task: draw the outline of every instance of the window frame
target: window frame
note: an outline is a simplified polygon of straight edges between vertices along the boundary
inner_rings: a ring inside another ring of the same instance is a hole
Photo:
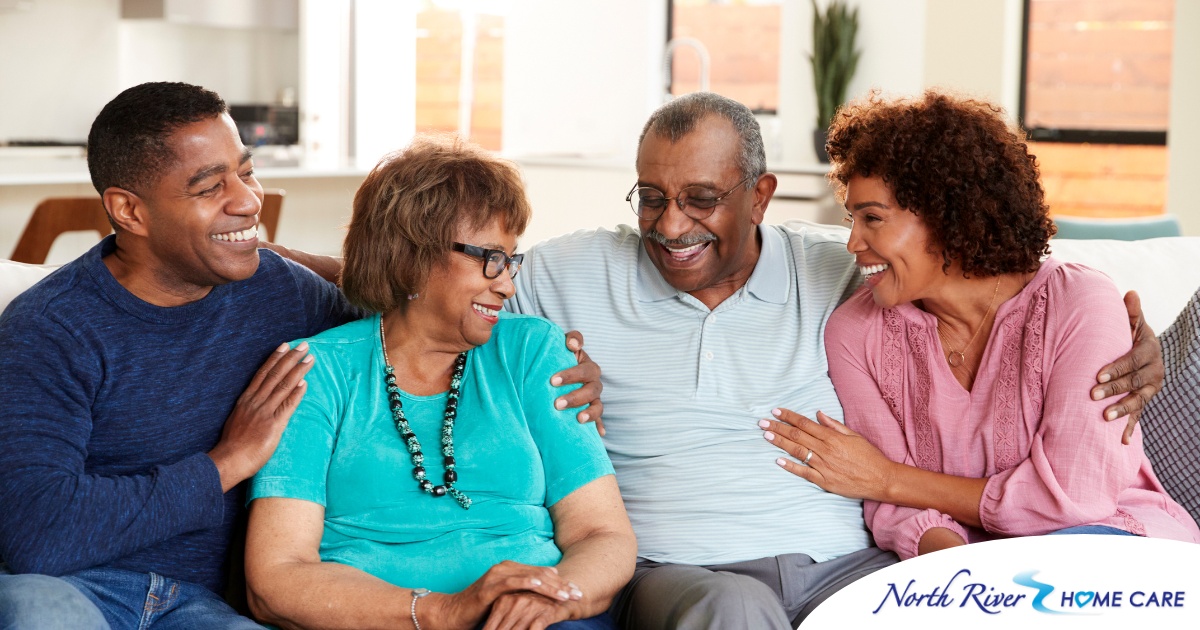
[[[1149,131],[1030,127],[1025,124],[1029,54],[1030,10],[1032,0],[1023,0],[1022,35],[1018,105],[1020,127],[1025,130],[1029,140],[1043,142],[1141,145],[1151,145],[1166,146],[1168,131]]]
[[[666,0],[665,38],[663,42],[662,49],[664,52],[673,38],[674,18],[673,19],[674,0]],[[778,115],[778,107],[776,108],[750,108],[752,113],[756,115]],[[673,94],[674,81],[674,77],[672,72],[670,84],[664,86],[668,93]],[[782,67],[782,57],[780,61]]]

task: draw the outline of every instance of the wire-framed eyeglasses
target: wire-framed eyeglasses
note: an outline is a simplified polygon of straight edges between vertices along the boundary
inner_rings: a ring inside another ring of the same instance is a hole
[[[675,198],[666,197],[663,192],[652,187],[640,187],[635,184],[628,194],[626,200],[636,215],[643,220],[655,220],[662,215],[672,198],[684,214],[695,220],[702,220],[711,216],[718,204],[754,177],[748,175],[725,192],[714,196],[710,190],[700,186],[689,186],[680,191]]]
[[[451,246],[452,250],[464,253],[470,256],[482,259],[483,265],[483,275],[489,279],[496,279],[506,268],[511,278],[516,276],[523,262],[524,254],[507,255],[503,250],[484,248],[472,245],[455,242]]]

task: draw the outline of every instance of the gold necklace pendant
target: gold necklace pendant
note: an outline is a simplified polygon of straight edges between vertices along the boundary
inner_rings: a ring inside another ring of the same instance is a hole
[[[987,309],[975,332],[962,351],[954,350],[949,344],[948,333],[944,332],[941,325],[942,321],[935,315],[939,325],[937,329],[939,337],[948,351],[946,358],[949,365],[954,368],[962,367],[965,363],[965,351],[969,350],[978,337],[984,326],[988,317],[991,313],[995,303],[1002,277],[999,275],[993,293]]]
[[[948,354],[947,357],[948,364],[952,367],[956,368],[965,364],[965,355],[963,352],[951,350]]]

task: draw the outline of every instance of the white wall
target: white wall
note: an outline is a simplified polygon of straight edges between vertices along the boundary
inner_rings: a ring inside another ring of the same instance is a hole
[[[578,155],[633,161],[637,136],[648,114],[661,103],[660,72],[665,30],[665,0],[524,0],[512,3],[505,22],[504,67],[503,143],[505,152],[514,155]]]
[[[1200,3],[1188,0],[1176,0],[1172,56],[1171,95],[1168,140],[1168,189],[1167,210],[1180,217],[1185,233],[1189,235],[1200,235],[1200,177],[1195,176],[1200,170],[1200,59]]]
[[[118,24],[119,0],[37,0],[29,9],[0,13],[0,140],[18,138],[85,139],[92,120],[104,104],[115,95],[118,83]]]
[[[83,141],[99,109],[121,90],[146,81],[160,80],[185,81],[214,89],[230,103],[272,101],[281,87],[295,87],[298,77],[298,41],[296,33],[264,29],[247,30],[178,25],[154,20],[120,20],[120,0],[35,0],[28,9],[0,13],[0,140],[41,138]]]

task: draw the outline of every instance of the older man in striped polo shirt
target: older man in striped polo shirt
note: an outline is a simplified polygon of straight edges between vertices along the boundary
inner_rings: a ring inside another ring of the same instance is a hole
[[[757,422],[782,406],[814,418],[817,409],[841,418],[841,407],[828,376],[822,331],[829,314],[859,283],[854,260],[840,237],[761,224],[777,180],[767,171],[759,128],[748,108],[716,94],[700,93],[677,98],[654,113],[643,130],[637,157],[638,181],[629,195],[639,226],[579,232],[537,244],[527,254],[510,310],[541,315],[584,334],[592,357],[604,368],[606,442],[639,543],[639,562],[635,577],[613,608],[626,628],[751,628],[756,630],[792,628],[829,595],[860,576],[897,561],[895,555],[875,548],[862,520],[861,502],[830,494],[776,466],[779,451],[764,439]]]

